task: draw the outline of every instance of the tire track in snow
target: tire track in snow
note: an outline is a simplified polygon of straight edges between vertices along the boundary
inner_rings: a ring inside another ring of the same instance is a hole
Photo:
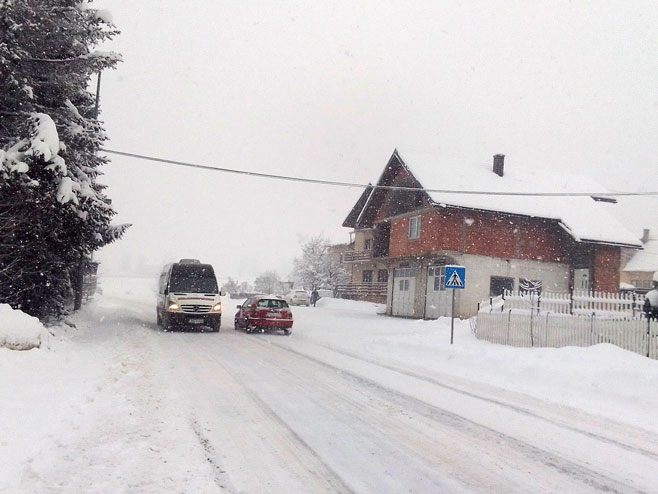
[[[205,436],[197,419],[193,417],[191,421],[191,426],[196,436],[206,455],[206,460],[211,466],[214,472],[213,479],[214,483],[224,492],[231,494],[239,494],[239,493],[232,484],[228,475],[218,461],[215,449],[209,439]]]
[[[342,377],[372,388],[396,398],[398,402],[408,405],[413,404],[414,411],[425,417],[435,421],[446,422],[450,425],[457,428],[468,428],[474,435],[491,437],[491,444],[506,443],[513,449],[576,481],[586,485],[597,490],[615,493],[643,493],[648,492],[633,487],[561,456],[487,426],[480,424],[458,414],[387,387],[379,383],[294,349],[286,345],[275,342],[262,336],[251,336],[247,338],[265,348],[275,347],[308,360],[328,369],[339,372]]]
[[[382,363],[374,359],[362,356],[356,353],[340,349],[315,341],[311,342],[304,338],[309,343],[352,358],[395,372],[418,379],[451,391],[492,404],[497,405],[522,414],[588,437],[603,442],[613,445],[634,453],[640,454],[651,459],[658,460],[658,452],[652,451],[605,436],[581,429],[561,421],[547,417],[528,409],[493,398],[487,397],[440,381],[435,378],[424,375],[395,366]],[[642,431],[649,438],[653,438],[654,442],[658,445],[658,436],[649,431]],[[303,354],[297,350],[293,350],[287,345],[269,341],[273,345]]]
[[[211,333],[201,340],[198,334],[182,333],[170,333],[173,339],[159,339],[166,353],[173,352],[169,358],[183,365],[184,369],[175,368],[174,373],[184,372],[193,381],[185,388],[190,394],[194,407],[187,406],[189,419],[197,439],[206,453],[206,459],[213,468],[215,475],[215,484],[225,492],[240,494],[248,492],[298,492],[301,485],[310,492],[353,493],[344,482],[287,423],[246,386],[238,378],[217,355],[217,351],[212,349],[214,344],[223,345],[218,335]],[[252,441],[246,449],[238,452],[245,470],[258,469],[260,485],[245,483],[241,473],[235,471],[236,465],[235,456],[226,440],[226,432],[237,437],[237,442]],[[281,477],[263,475],[263,461],[267,458],[269,467],[277,465],[280,471],[288,471]],[[224,383],[222,393],[212,392],[212,384],[217,377]],[[229,418],[232,430],[218,427],[217,419],[225,423]],[[204,393],[203,400],[205,406],[199,407],[195,400],[199,399],[201,389]],[[213,410],[232,417],[226,417],[208,414]],[[294,480],[288,484],[279,482],[286,476]],[[284,469],[285,465],[294,465],[294,468]],[[243,434],[242,428],[249,429],[249,433]],[[205,376],[212,376],[213,381],[208,381]],[[223,455],[226,461],[219,461]],[[224,406],[217,406],[221,401]],[[241,456],[245,450],[247,455]]]

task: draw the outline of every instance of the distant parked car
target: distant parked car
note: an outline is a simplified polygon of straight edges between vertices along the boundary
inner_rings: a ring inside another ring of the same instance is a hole
[[[291,305],[304,305],[309,306],[311,302],[308,293],[304,290],[294,290],[287,293],[283,298]]]
[[[333,291],[329,289],[319,289],[318,292],[320,298],[333,298],[334,296]]]
[[[293,316],[288,304],[284,299],[276,297],[266,296],[256,296],[248,299],[241,305],[237,305],[238,311],[235,316],[234,326],[236,330],[241,329],[245,329],[247,333],[281,330],[287,335],[291,334],[293,323]]]

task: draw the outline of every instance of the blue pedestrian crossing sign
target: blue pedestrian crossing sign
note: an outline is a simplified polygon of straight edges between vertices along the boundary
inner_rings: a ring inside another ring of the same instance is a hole
[[[445,266],[445,288],[461,289],[465,289],[465,274],[466,268],[463,266],[447,265],[449,266]]]

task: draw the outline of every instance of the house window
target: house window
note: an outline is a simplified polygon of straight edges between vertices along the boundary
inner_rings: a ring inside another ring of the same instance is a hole
[[[420,237],[420,230],[421,216],[416,216],[409,219],[409,226],[408,237],[411,239],[416,239]]]
[[[409,291],[410,284],[408,279],[403,279],[399,280],[399,291]]]
[[[366,239],[364,245],[364,250],[367,251],[372,251],[373,239]]]
[[[377,281],[381,283],[384,283],[388,281],[388,270],[384,269],[380,269],[377,273]]]
[[[650,289],[654,286],[651,280],[632,280],[632,285],[639,289]]]
[[[514,287],[514,278],[504,277],[492,276],[490,280],[490,296],[497,296],[503,294],[504,290],[513,291]]]
[[[366,270],[362,272],[362,282],[365,283],[372,283],[373,279],[373,271],[371,270]]]
[[[445,284],[445,266],[439,266],[437,267],[429,267],[429,276],[434,278],[433,287],[434,291],[446,291]]]

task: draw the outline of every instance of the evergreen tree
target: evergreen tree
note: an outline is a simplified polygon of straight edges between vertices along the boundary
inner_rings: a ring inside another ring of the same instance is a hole
[[[36,316],[58,315],[65,311],[71,292],[72,279],[81,261],[98,248],[119,238],[128,225],[114,227],[109,223],[115,213],[96,178],[101,175],[100,167],[108,161],[97,154],[106,138],[95,111],[95,97],[87,90],[91,76],[116,65],[120,57],[115,53],[92,51],[93,47],[118,33],[105,13],[77,0],[0,0],[0,303],[8,303]]]

